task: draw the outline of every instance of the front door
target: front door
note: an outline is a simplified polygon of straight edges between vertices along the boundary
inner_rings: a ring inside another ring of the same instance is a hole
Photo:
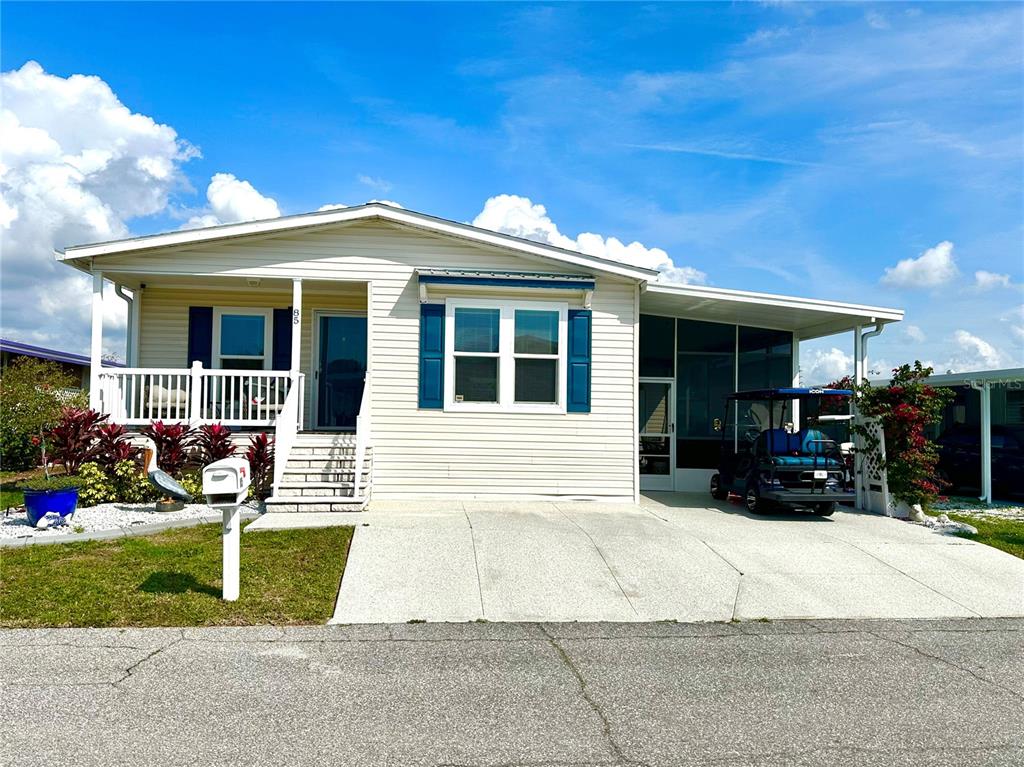
[[[674,490],[673,473],[675,464],[674,385],[672,379],[641,379],[639,383],[640,490]]]
[[[313,409],[317,429],[338,430],[354,430],[361,402],[367,363],[367,321],[365,316],[317,312],[315,321],[314,356]]]

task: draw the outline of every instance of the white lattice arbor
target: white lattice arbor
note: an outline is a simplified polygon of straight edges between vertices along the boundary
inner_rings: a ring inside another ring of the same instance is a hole
[[[855,472],[857,499],[857,508],[890,516],[900,516],[895,505],[889,495],[885,465],[886,457],[884,435],[881,423],[878,419],[857,416],[856,422],[867,434],[855,433]]]

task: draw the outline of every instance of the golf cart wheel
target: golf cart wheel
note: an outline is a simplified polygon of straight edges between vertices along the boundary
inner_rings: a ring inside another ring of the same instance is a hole
[[[769,503],[761,497],[758,484],[754,482],[748,485],[744,497],[744,504],[747,510],[753,514],[766,514],[769,510]]]
[[[728,492],[721,487],[720,475],[716,473],[712,477],[710,481],[710,493],[715,500],[726,500],[728,496]]]
[[[813,512],[815,515],[824,517],[831,516],[836,510],[836,502],[822,502],[814,505]]]

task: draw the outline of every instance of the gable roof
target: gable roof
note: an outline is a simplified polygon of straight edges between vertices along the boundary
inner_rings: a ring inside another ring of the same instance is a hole
[[[8,339],[0,339],[0,351],[12,354],[31,357],[76,365],[89,366],[91,362],[90,358],[85,355],[42,347],[28,344]],[[103,363],[107,367],[124,367],[123,363],[108,361]]]
[[[328,226],[371,220],[380,220],[474,243],[494,247],[642,281],[653,279],[658,273],[653,270],[550,245],[380,203],[369,203],[362,205],[255,221],[149,235],[121,240],[74,246],[54,253],[59,261],[75,262],[82,259],[220,241],[241,237],[291,231],[316,229]]]

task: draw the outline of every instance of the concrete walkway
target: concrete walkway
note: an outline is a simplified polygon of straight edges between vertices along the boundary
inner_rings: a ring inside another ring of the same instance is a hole
[[[1024,616],[1024,562],[1001,551],[895,520],[843,510],[830,519],[799,513],[754,518],[737,505],[714,502],[704,496],[665,493],[646,496],[641,505],[581,503],[378,502],[352,520],[357,524],[332,623],[374,623],[414,621],[714,621],[798,618],[924,618]]]

